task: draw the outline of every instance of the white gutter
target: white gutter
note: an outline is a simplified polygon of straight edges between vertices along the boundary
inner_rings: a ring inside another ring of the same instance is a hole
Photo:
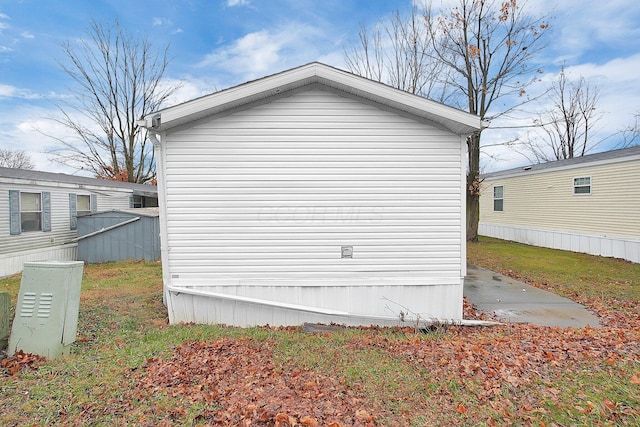
[[[158,206],[160,230],[160,242],[161,258],[163,281],[163,303],[166,305],[167,286],[171,281],[169,269],[169,255],[168,242],[167,223],[166,200],[165,175],[166,153],[156,132],[148,128],[148,135],[152,142],[156,156],[156,169],[158,196]]]
[[[169,285],[166,289],[171,293],[176,295],[183,294],[201,296],[229,301],[238,302],[291,310],[331,316],[336,316],[354,319],[364,319],[369,320],[373,323],[380,321],[395,323],[399,323],[400,319],[397,317],[364,315],[329,309],[288,303],[242,296],[205,291]],[[428,325],[433,324],[445,324],[467,326],[489,326],[500,325],[500,322],[495,322],[476,320],[468,320],[464,319],[460,320],[442,319],[425,318],[420,320],[420,324]],[[410,318],[404,321],[408,326],[416,322]]]

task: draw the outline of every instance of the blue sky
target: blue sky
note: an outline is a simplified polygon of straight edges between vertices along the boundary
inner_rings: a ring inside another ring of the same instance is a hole
[[[344,69],[344,48],[355,42],[360,24],[373,25],[398,11],[407,11],[412,3],[408,0],[154,0],[103,0],[81,1],[29,0],[0,0],[0,147],[26,150],[30,154],[38,170],[66,172],[71,171],[48,161],[45,151],[55,148],[57,143],[37,131],[61,136],[63,131],[47,118],[56,111],[52,101],[65,98],[70,82],[57,63],[63,58],[59,43],[83,36],[91,20],[106,22],[117,18],[128,31],[144,33],[159,47],[169,43],[173,60],[165,74],[169,83],[179,81],[183,85],[172,102],[182,101],[313,61],[318,61]],[[640,3],[636,0],[528,0],[527,8],[534,14],[552,15],[550,43],[538,60],[544,71],[542,84],[554,78],[563,62],[570,77],[583,76],[600,90],[599,108],[604,115],[597,128],[596,137],[603,138],[631,123],[635,112],[640,111]],[[499,146],[484,149],[483,166],[486,171],[503,169],[526,162],[522,156]],[[510,124],[503,121],[494,123],[496,129],[485,130],[484,143],[490,145],[517,137],[520,131],[498,128]],[[601,145],[601,150],[616,143],[614,137]],[[456,0],[443,0],[443,4],[453,4]]]

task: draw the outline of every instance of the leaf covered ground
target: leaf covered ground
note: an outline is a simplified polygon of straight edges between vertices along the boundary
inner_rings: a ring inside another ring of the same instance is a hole
[[[553,287],[558,293],[577,294],[604,319],[602,328],[552,328],[518,324],[478,328],[443,326],[423,334],[409,328],[382,328],[342,329],[309,335],[296,328],[233,328],[221,326],[185,325],[168,326],[160,295],[160,266],[153,263],[123,263],[89,267],[85,270],[78,339],[69,358],[45,362],[26,357],[23,369],[16,370],[16,360],[0,379],[0,425],[169,425],[314,426],[440,426],[515,425],[554,426],[593,425],[597,426],[640,425],[640,323],[637,316],[639,266],[604,260],[615,264],[604,276],[572,281],[532,266],[544,281],[513,260],[509,261],[520,269],[503,267],[504,272],[542,287]],[[481,266],[499,269],[502,255],[491,252],[503,243],[490,241],[470,248],[470,258]],[[16,295],[19,278],[0,280],[0,286]],[[466,303],[465,317],[488,318]],[[517,257],[519,248],[511,248],[509,257]],[[602,260],[594,256],[586,265]]]

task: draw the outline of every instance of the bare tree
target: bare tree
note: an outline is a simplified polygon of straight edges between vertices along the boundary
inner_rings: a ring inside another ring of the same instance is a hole
[[[163,86],[162,79],[170,60],[168,56],[168,46],[161,50],[155,50],[148,39],[127,32],[118,21],[112,24],[101,24],[93,21],[85,37],[78,41],[68,41],[62,44],[65,61],[60,63],[62,68],[75,84],[72,89],[72,100],[58,105],[61,114],[55,120],[69,130],[76,139],[57,138],[63,148],[50,153],[55,161],[79,170],[88,170],[100,178],[141,183],[149,182],[155,178],[155,162],[152,144],[147,138],[147,131],[137,125],[137,121],[150,112],[158,110],[161,105],[178,87]]]
[[[430,35],[426,28],[424,17],[415,5],[408,16],[403,16],[399,11],[387,22],[381,22],[372,28],[361,27],[357,44],[345,48],[345,62],[347,67],[351,72],[368,78],[372,80],[382,82],[410,93],[433,99],[442,100],[444,94],[442,90],[444,86],[440,84],[448,71],[442,62],[435,60],[430,53]]]
[[[627,127],[620,132],[621,140],[616,146],[616,148],[626,148],[638,145],[640,145],[640,109],[634,115],[633,123],[629,124]]]
[[[21,169],[26,169],[30,170],[34,169],[34,165],[31,160],[30,156],[23,151],[16,150],[4,149],[0,148],[0,167],[14,168]]]
[[[598,121],[602,118],[602,114],[596,109],[599,97],[599,89],[590,85],[582,76],[573,84],[568,78],[563,66],[557,78],[552,82],[548,94],[551,107],[547,111],[539,115],[534,121],[538,132],[534,132],[534,136],[525,141],[523,146],[524,150],[532,155],[538,163],[583,156],[595,148],[604,140],[597,141],[592,138],[591,132]]]
[[[398,37],[398,43],[380,44],[381,36],[362,36],[360,49],[346,52],[347,64],[351,71],[375,79],[385,78],[397,87],[406,90],[414,86],[401,84],[406,81],[422,83],[414,85],[424,90],[411,92],[464,109],[486,121],[508,113],[529,100],[526,91],[527,86],[535,81],[538,70],[532,60],[544,46],[544,35],[549,27],[545,17],[533,17],[526,14],[525,5],[512,0],[457,0],[457,5],[437,12],[432,6],[432,0],[427,0],[419,21],[415,12],[406,21],[397,17],[387,26],[386,34],[393,40]],[[479,216],[480,131],[468,138],[469,161],[467,183],[467,239],[476,241]],[[409,75],[408,79],[393,79],[394,72],[400,76]]]
[[[445,14],[437,15],[428,7],[425,14],[432,41],[432,49],[436,57],[447,65],[457,77],[452,85],[466,100],[465,109],[483,120],[490,120],[508,113],[529,100],[525,96],[527,86],[535,81],[538,70],[531,59],[545,46],[543,36],[548,28],[546,17],[531,17],[526,13],[524,1],[521,5],[515,0],[500,1],[490,0],[459,0],[458,5]],[[467,139],[469,162],[467,180],[467,240],[476,241],[478,236],[480,181],[480,150],[481,130]],[[499,100],[503,100],[502,105],[497,105]]]

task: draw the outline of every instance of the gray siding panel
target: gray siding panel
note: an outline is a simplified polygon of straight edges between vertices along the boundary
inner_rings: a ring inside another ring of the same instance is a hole
[[[139,220],[78,241],[78,259],[92,263],[126,260],[156,260],[160,258],[159,230],[158,217],[150,217],[128,212],[111,211],[113,212],[104,212],[78,217],[78,233],[80,237],[127,221],[136,218],[140,218]]]

